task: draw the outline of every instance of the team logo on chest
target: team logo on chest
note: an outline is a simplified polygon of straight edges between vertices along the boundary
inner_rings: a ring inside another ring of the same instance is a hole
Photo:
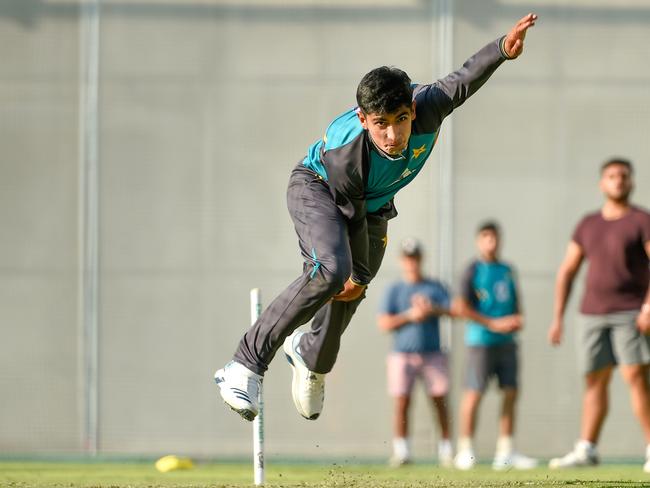
[[[412,160],[413,159],[417,159],[422,153],[426,151],[426,146],[424,143],[421,147],[417,148],[413,148]]]
[[[494,288],[493,288],[496,300],[501,303],[506,302],[510,300],[510,292],[508,284],[506,281],[498,281],[494,284]]]

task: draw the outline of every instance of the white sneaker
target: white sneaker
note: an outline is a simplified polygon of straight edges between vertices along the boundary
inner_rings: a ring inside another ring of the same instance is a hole
[[[475,466],[476,462],[476,458],[472,449],[464,449],[459,451],[456,455],[454,459],[454,465],[456,469],[463,470],[470,470]]]
[[[215,372],[214,379],[220,389],[220,393],[224,401],[232,410],[236,412],[248,421],[252,421],[257,415],[259,410],[258,401],[258,397],[262,381],[262,376],[251,371],[243,365],[235,361],[231,361],[222,368]]]
[[[321,374],[313,372],[308,369],[299,353],[298,346],[300,338],[304,333],[296,331],[284,341],[283,349],[287,359],[293,370],[292,391],[292,395],[295,406],[300,415],[309,420],[316,420],[322,411],[324,400],[324,384],[325,374]]]
[[[564,456],[559,458],[552,458],[549,463],[549,468],[553,469],[577,467],[582,467],[595,466],[599,464],[599,459],[595,448],[589,448],[580,441],[578,441],[575,445],[573,450]]]
[[[643,467],[644,472],[649,473],[650,473],[650,443],[646,448],[646,459],[645,463]]]
[[[496,454],[492,465],[493,469],[498,471],[511,469],[526,470],[535,468],[538,464],[538,460],[521,454],[514,451],[504,452]]]
[[[450,440],[441,440],[438,445],[438,463],[441,467],[448,468],[453,467],[454,461],[453,453],[453,449]]]

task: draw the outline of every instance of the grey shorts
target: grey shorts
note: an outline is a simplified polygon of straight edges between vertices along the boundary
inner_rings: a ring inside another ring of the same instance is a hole
[[[517,389],[518,385],[517,376],[518,378],[518,347],[516,342],[509,343],[491,346],[472,346],[467,348],[466,355],[466,369],[465,388],[471,390],[482,392],[486,389],[489,379],[493,376],[497,377],[500,389],[508,387]]]
[[[580,358],[582,370],[586,373],[592,372],[606,367],[621,364],[625,365],[650,364],[650,336],[641,334],[636,325],[636,318],[639,312],[635,310],[599,315],[581,315],[580,319],[579,336]]]

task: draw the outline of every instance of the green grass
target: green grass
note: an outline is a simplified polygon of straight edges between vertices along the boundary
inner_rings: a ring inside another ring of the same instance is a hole
[[[481,466],[470,472],[441,469],[431,465],[420,464],[398,469],[392,469],[378,465],[342,465],[332,463],[328,465],[283,464],[268,465],[266,475],[266,487],[346,487],[399,488],[414,487],[559,487],[563,486],[574,487],[625,488],[650,487],[650,475],[644,474],[640,465],[607,465],[592,469],[572,470],[557,472],[542,468],[526,472],[494,472],[487,466]],[[78,488],[179,487],[196,488],[231,488],[252,486],[252,466],[247,463],[199,464],[192,470],[158,473],[151,463],[122,463],[12,462],[0,462],[0,488],[57,487]]]

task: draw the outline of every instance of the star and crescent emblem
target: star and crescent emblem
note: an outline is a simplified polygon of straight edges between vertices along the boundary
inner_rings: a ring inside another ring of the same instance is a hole
[[[426,146],[424,143],[421,147],[417,148],[413,148],[413,153],[412,157],[413,159],[417,159],[422,153],[426,151]]]

